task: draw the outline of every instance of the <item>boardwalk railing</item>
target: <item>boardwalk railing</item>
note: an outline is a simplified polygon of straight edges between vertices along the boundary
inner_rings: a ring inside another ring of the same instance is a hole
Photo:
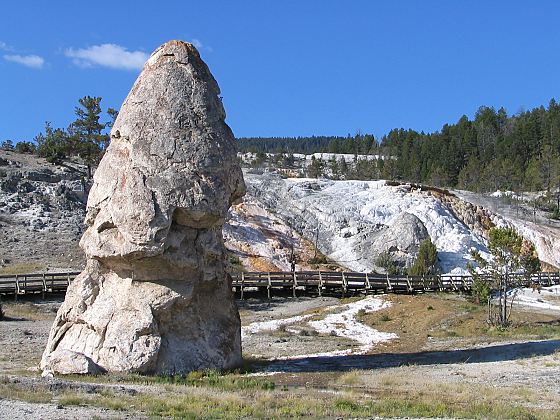
[[[17,298],[18,295],[33,294],[41,293],[43,296],[47,293],[62,293],[66,292],[67,288],[70,283],[80,272],[65,272],[63,273],[38,273],[10,275],[0,275],[0,294],[13,294]]]
[[[232,285],[242,299],[247,291],[256,290],[265,291],[270,299],[273,289],[291,291],[294,297],[298,291],[308,294],[312,293],[320,296],[324,293],[343,295],[357,293],[401,293],[440,292],[462,292],[469,293],[474,279],[469,275],[444,275],[410,276],[403,275],[393,276],[368,273],[347,272],[311,271],[299,271],[297,272],[241,272],[232,274]],[[0,295],[14,295],[16,299],[20,295],[31,294],[62,293],[66,291],[69,284],[79,273],[75,272],[66,272],[62,273],[42,273],[11,275],[0,275]],[[535,273],[528,279],[521,275],[517,275],[517,283],[527,286],[535,285],[550,286],[560,284],[560,272],[550,273]]]
[[[266,290],[269,298],[273,289],[291,289],[295,297],[297,289],[318,294],[320,297],[324,292],[344,295],[350,293],[360,292],[367,293],[397,293],[442,292],[463,292],[470,293],[472,287],[473,279],[471,275],[438,275],[416,276],[399,275],[393,276],[367,273],[349,272],[302,271],[298,272],[243,272],[232,274],[233,285],[243,299],[245,291],[253,289]],[[560,284],[560,273],[537,273],[528,278],[522,275],[514,275],[516,282],[526,286],[534,285],[549,286]]]

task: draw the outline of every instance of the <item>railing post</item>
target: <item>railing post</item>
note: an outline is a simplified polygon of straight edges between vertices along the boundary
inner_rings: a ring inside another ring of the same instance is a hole
[[[344,271],[342,271],[342,284],[343,296],[345,296],[347,291],[347,287],[346,278]]]
[[[390,292],[392,290],[392,286],[390,282],[388,273],[386,273],[387,292]]]
[[[413,287],[412,289],[411,283],[409,277],[409,276],[407,273],[406,279],[408,291],[411,293],[413,292]]]
[[[322,295],[322,290],[323,284],[321,271],[319,269],[318,275],[319,273],[319,284],[318,289],[319,297],[323,296]]]
[[[457,287],[455,283],[453,277],[455,276],[451,275],[450,278],[450,282],[451,280],[452,287],[454,291],[457,291]]]
[[[293,296],[295,299],[296,295],[297,279],[297,275],[295,271],[293,273]]]
[[[243,300],[244,298],[244,272],[241,272],[241,278],[240,295],[240,299]]]
[[[369,279],[368,273],[366,271],[365,276],[366,282],[365,284],[366,288],[365,290],[367,295],[367,292],[371,289],[371,285]]]
[[[267,290],[267,294],[269,301],[271,298],[271,279],[270,272],[268,272],[268,281]]]
[[[46,276],[44,272],[42,275],[42,281],[43,285],[42,290],[42,299],[45,299],[45,294],[47,286],[46,285]]]
[[[15,278],[16,284],[16,288],[14,298],[15,301],[17,301],[19,293],[20,293],[19,278],[19,277],[16,273]]]

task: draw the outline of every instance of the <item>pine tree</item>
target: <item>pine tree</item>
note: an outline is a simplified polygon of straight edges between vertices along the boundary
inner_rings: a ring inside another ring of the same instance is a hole
[[[527,242],[512,228],[492,228],[489,232],[489,243],[488,248],[492,255],[492,259],[485,260],[478,251],[473,251],[472,256],[479,266],[479,271],[476,271],[471,265],[470,269],[477,282],[486,282],[489,290],[497,293],[497,313],[489,309],[489,322],[506,328],[510,324],[511,308],[516,295],[511,291],[519,286],[519,278],[511,275],[522,271],[528,280],[532,274],[540,270],[540,263],[533,245]],[[493,309],[493,303],[489,301],[489,307]]]
[[[420,244],[417,258],[413,265],[408,270],[409,275],[419,276],[433,274],[437,272],[438,255],[436,246],[432,242],[429,237]]]
[[[92,166],[98,163],[104,149],[108,146],[109,140],[107,135],[102,133],[108,124],[100,122],[100,118],[102,110],[100,105],[101,97],[94,97],[86,96],[78,100],[80,106],[75,107],[76,120],[70,125],[69,130],[71,137],[72,151],[79,154],[84,160],[88,169],[88,178],[92,176]]]
[[[53,129],[50,122],[45,122],[45,133],[38,134],[34,139],[37,144],[37,156],[46,158],[47,161],[54,164],[60,164],[67,157],[68,143],[68,135],[63,129]]]

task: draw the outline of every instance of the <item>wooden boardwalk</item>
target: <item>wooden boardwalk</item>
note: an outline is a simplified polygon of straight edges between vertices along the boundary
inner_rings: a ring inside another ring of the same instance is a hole
[[[18,295],[40,294],[44,297],[46,293],[65,293],[69,284],[80,272],[66,272],[62,273],[39,273],[12,275],[0,275],[0,295],[13,295],[17,299]]]
[[[244,272],[232,274],[233,285],[243,299],[245,292],[256,288],[267,293],[269,299],[274,289],[291,290],[294,298],[299,291],[306,294],[314,294],[320,296],[325,293],[329,294],[344,295],[359,293],[404,293],[445,292],[470,293],[473,280],[471,275],[442,275],[414,276],[400,275],[394,276],[366,273],[348,272],[301,271],[299,272]],[[560,272],[554,273],[536,273],[529,279],[519,276],[520,283],[526,286],[534,285],[549,286],[560,284]]]
[[[358,293],[406,293],[445,292],[470,293],[473,279],[470,275],[391,276],[378,274],[351,272],[307,271],[296,272],[242,272],[232,274],[232,286],[242,300],[247,292],[256,291],[265,292],[270,299],[275,290],[290,293],[294,296],[301,295],[316,295],[321,296],[325,294],[343,296]],[[15,299],[20,295],[40,294],[44,297],[48,293],[64,293],[72,280],[77,276],[80,272],[65,272],[63,273],[40,273],[13,275],[0,275],[0,295],[13,295]],[[533,285],[550,286],[560,284],[560,272],[535,274],[529,279],[521,278],[520,283],[528,286]]]

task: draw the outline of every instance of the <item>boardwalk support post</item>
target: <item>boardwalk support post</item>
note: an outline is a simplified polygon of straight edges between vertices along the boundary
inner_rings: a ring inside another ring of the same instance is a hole
[[[241,272],[241,280],[240,293],[240,297],[242,301],[244,298],[244,272]]]
[[[392,286],[389,278],[389,274],[387,272],[386,276],[387,290],[387,292],[390,292],[392,290]]]

